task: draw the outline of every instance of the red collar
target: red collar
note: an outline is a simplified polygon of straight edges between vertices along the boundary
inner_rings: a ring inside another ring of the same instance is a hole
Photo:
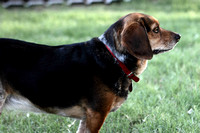
[[[134,80],[136,82],[140,81],[139,80],[139,78],[138,77],[134,75],[134,73],[129,70],[125,65],[125,64],[120,61],[113,53],[107,45],[105,45],[108,50],[111,54],[117,61],[119,65],[123,71],[127,76],[128,78]]]

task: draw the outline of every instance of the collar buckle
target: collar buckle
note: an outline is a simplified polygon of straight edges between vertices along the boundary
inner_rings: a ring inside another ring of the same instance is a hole
[[[138,80],[140,79],[136,76],[135,75],[133,72],[131,72],[126,76],[130,79],[132,79],[136,82],[140,81]]]

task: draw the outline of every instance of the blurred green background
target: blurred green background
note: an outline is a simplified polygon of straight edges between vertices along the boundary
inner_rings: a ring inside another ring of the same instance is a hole
[[[182,37],[178,45],[170,52],[155,56],[149,63],[147,69],[140,77],[140,83],[133,83],[133,92],[130,93],[128,98],[121,108],[114,113],[110,113],[101,130],[102,133],[152,133],[200,133],[200,127],[200,57],[200,0],[133,0],[128,2],[113,3],[109,5],[99,4],[93,4],[89,6],[81,5],[75,5],[69,6],[63,5],[59,5],[47,7],[41,6],[36,6],[27,8],[23,7],[14,7],[6,9],[0,7],[0,37],[12,38],[24,40],[43,44],[54,45],[68,44],[77,42],[86,41],[94,37],[100,36],[112,24],[122,16],[132,12],[139,12],[151,15],[157,18],[163,28],[180,33]],[[0,119],[0,133],[74,133],[78,127],[79,121],[73,119],[52,115],[45,114],[23,113],[16,111],[4,111]]]

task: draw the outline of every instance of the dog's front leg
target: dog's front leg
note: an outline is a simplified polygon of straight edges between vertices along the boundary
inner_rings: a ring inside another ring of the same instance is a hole
[[[78,129],[76,133],[86,133],[90,131],[87,131],[86,124],[86,120],[84,119],[85,120],[80,120],[79,128]]]
[[[103,124],[105,120],[105,119],[107,116],[109,112],[110,111],[98,112],[91,110],[93,109],[88,109],[87,114],[86,124],[86,128],[89,129],[90,132],[93,133],[99,133],[99,131]]]
[[[99,133],[100,129],[102,126],[109,112],[110,111],[103,112],[105,113],[95,111],[91,109],[87,109],[86,114],[86,119],[80,121],[79,129],[78,129],[77,133]]]

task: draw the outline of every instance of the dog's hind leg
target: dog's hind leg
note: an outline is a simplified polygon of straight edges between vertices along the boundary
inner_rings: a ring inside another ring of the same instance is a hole
[[[4,104],[6,100],[7,95],[5,89],[4,91],[1,81],[0,84],[0,115],[1,115]]]

